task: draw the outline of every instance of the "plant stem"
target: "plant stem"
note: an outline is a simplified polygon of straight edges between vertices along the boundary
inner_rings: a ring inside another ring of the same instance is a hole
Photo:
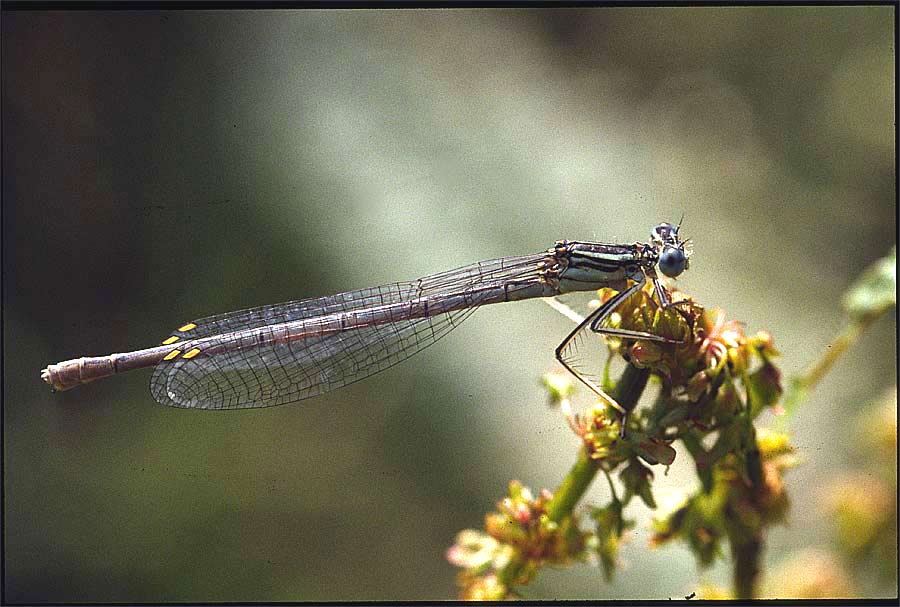
[[[776,422],[776,428],[784,430],[795,414],[801,403],[830,370],[844,352],[856,342],[862,332],[878,319],[878,315],[870,315],[850,322],[844,329],[841,334],[830,343],[822,356],[800,376],[793,380],[783,398],[784,415],[780,416]]]
[[[873,317],[851,322],[839,336],[830,344],[822,357],[804,373],[800,380],[804,388],[808,390],[816,386],[840,357],[858,338],[861,333],[877,319],[874,315]]]
[[[733,580],[735,598],[739,600],[747,600],[754,599],[756,594],[756,584],[759,572],[759,559],[762,547],[762,541],[758,534],[750,539],[739,543],[732,536],[732,554],[734,563]]]
[[[578,457],[574,465],[563,480],[550,501],[547,505],[547,515],[550,520],[558,523],[567,516],[569,516],[577,503],[583,495],[599,470],[599,461],[589,458],[585,448],[580,448]]]
[[[707,451],[704,449],[700,439],[690,430],[680,436],[682,442],[695,462],[695,470],[701,482],[703,491],[707,495],[712,492],[714,479],[712,467],[710,465]]]
[[[583,447],[579,452],[577,460],[560,485],[547,505],[547,514],[550,521],[559,522],[571,514],[575,506],[581,499],[600,468],[600,461],[591,459]],[[649,370],[641,369],[629,364],[618,381],[611,395],[624,410],[629,412],[634,409],[646,386],[649,376]]]
[[[728,535],[732,546],[734,596],[738,599],[754,599],[756,595],[756,584],[759,575],[761,555],[764,548],[764,537],[761,526],[755,530],[738,527],[730,530]],[[764,473],[754,427],[748,418],[747,425],[747,441],[741,446],[745,456],[745,469],[750,482],[749,489],[752,495],[758,495],[764,490],[763,483]]]

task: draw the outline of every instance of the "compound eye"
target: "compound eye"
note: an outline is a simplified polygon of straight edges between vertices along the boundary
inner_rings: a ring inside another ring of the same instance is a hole
[[[682,249],[673,247],[666,247],[660,256],[658,265],[661,272],[668,277],[677,277],[686,269],[687,263],[687,257]]]

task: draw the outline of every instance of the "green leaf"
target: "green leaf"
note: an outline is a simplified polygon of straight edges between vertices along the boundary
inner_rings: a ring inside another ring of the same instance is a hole
[[[626,498],[624,501],[627,503],[632,495],[638,495],[650,509],[656,509],[656,504],[651,491],[650,481],[653,477],[653,473],[650,469],[643,465],[636,459],[632,459],[631,463],[620,473],[620,478],[626,489]]]
[[[670,446],[668,442],[654,438],[642,440],[636,447],[635,451],[646,461],[651,464],[657,464],[661,463],[667,466],[671,465],[675,459],[676,455],[675,449]]]
[[[859,278],[846,292],[843,299],[843,305],[846,311],[856,320],[878,315],[896,305],[896,245],[887,256],[877,261],[867,268]]]
[[[558,373],[546,373],[542,376],[541,381],[548,393],[551,406],[558,406],[561,401],[571,396],[575,388],[574,383],[569,376]]]
[[[779,370],[773,364],[767,363],[748,376],[747,387],[751,408],[751,418],[755,418],[763,410],[776,404],[783,391],[781,385]]]
[[[657,425],[661,428],[665,428],[676,425],[681,422],[687,417],[691,410],[687,404],[678,404],[666,412],[658,422]]]
[[[718,438],[709,452],[709,459],[710,463],[715,463],[728,454],[740,451],[742,435],[741,421],[737,421],[720,429]]]
[[[620,502],[615,501],[603,508],[593,508],[590,515],[597,524],[595,535],[597,539],[596,552],[602,566],[605,579],[611,581],[616,568],[618,551],[622,536],[624,531],[634,526],[634,521],[623,519],[622,514],[622,506]]]

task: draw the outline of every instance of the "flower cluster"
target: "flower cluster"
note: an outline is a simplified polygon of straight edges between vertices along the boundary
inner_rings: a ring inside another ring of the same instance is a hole
[[[685,503],[663,518],[654,520],[654,534],[651,538],[651,545],[656,546],[677,538],[687,541],[702,566],[709,565],[722,553],[720,543],[725,538],[733,544],[745,544],[754,541],[765,527],[782,521],[787,512],[788,500],[782,479],[785,470],[796,465],[797,460],[785,434],[760,431],[755,441],[758,451],[745,453],[730,453],[719,460],[713,468],[712,485],[709,491],[699,491],[688,498]],[[748,470],[758,462],[760,466],[759,479],[754,479]]]
[[[545,489],[535,499],[529,490],[516,480],[509,483],[509,495],[500,501],[495,512],[488,513],[485,518],[485,532],[469,529],[458,533],[455,544],[447,551],[447,558],[453,564],[464,569],[458,576],[463,600],[497,600],[515,597],[512,587],[527,584],[542,567],[549,565],[567,565],[586,558],[585,548],[591,534],[581,531],[573,517],[567,516],[558,521],[552,520],[548,513],[548,504],[554,496]]]
[[[724,539],[749,562],[748,572],[755,568],[759,555],[752,553],[766,527],[783,519],[788,506],[781,473],[793,464],[793,451],[784,435],[758,432],[752,422],[765,408],[774,408],[782,393],[780,373],[771,360],[778,354],[768,333],[746,336],[740,323],[726,320],[722,311],[708,312],[680,292],[671,294],[672,305],[662,306],[654,297],[654,287],[650,284],[621,304],[608,320],[611,327],[622,331],[606,338],[609,349],[629,363],[615,387],[608,381],[608,367],[602,385],[614,402],[598,404],[582,415],[573,413],[568,399],[573,389],[570,378],[552,373],[543,378],[552,403],[559,405],[582,446],[578,460],[554,494],[544,490],[536,499],[517,482],[510,483],[509,494],[485,520],[485,532],[464,530],[448,553],[450,562],[464,569],[459,576],[463,599],[502,599],[516,596],[514,588],[528,583],[545,565],[566,565],[578,560],[598,560],[608,580],[616,570],[618,550],[634,523],[623,516],[624,509],[635,496],[651,508],[657,508],[652,489],[653,465],[670,465],[676,458],[675,441],[679,439],[695,464],[702,488],[675,512],[655,523],[654,546],[678,537],[686,541],[702,564],[712,563]],[[599,471],[607,477],[612,501],[588,511],[596,526],[593,532],[580,531],[573,509]],[[660,383],[659,396],[649,406],[635,409],[650,376]],[[753,573],[740,596],[752,594]],[[603,289],[598,293],[604,302],[615,292]],[[624,491],[616,491],[615,474]],[[640,334],[656,336],[644,340]]]
[[[620,307],[621,312],[613,315],[612,325],[619,328],[665,337],[669,342],[608,338],[609,347],[638,368],[645,368],[661,380],[663,388],[660,400],[653,409],[643,430],[650,434],[682,424],[704,431],[711,431],[729,423],[737,416],[746,412],[753,419],[764,409],[775,405],[782,393],[780,373],[771,360],[778,355],[770,334],[764,331],[752,336],[745,335],[741,324],[733,320],[728,321],[721,310],[708,311],[682,293],[675,291],[670,295],[675,304],[665,308],[652,297],[653,287],[649,286],[632,297],[642,299],[629,306],[629,301]],[[615,292],[605,289],[600,292],[602,300],[607,300]]]
[[[625,452],[621,439],[620,422],[616,413],[610,411],[610,407],[600,403],[583,415],[573,413],[564,400],[563,411],[572,430],[582,441],[590,458],[601,462],[604,467],[611,469],[627,459],[629,454]]]

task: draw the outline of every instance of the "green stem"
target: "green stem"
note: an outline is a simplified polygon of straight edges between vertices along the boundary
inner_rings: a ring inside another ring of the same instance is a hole
[[[756,592],[756,584],[759,573],[759,563],[762,546],[762,540],[757,534],[752,539],[738,543],[732,543],[732,552],[734,564],[733,581],[735,598],[739,600],[750,600],[755,598]]]
[[[626,411],[630,412],[635,408],[647,384],[650,373],[648,369],[640,369],[630,364],[629,363],[612,392],[612,396],[621,407]]]
[[[878,319],[878,315],[869,315],[850,322],[845,328],[842,333],[829,344],[824,354],[802,375],[792,380],[782,400],[785,414],[778,418],[775,424],[776,428],[783,431],[811,390],[819,383],[845,351],[855,343],[862,332]]]
[[[736,599],[756,599],[756,585],[759,575],[761,555],[764,547],[763,531],[761,527],[755,530],[747,529],[729,532],[729,538],[732,544],[734,593]],[[753,425],[748,421],[747,438],[743,446],[745,458],[745,468],[750,481],[750,488],[753,494],[759,494],[763,489],[763,474],[762,463]]]
[[[581,448],[575,463],[562,482],[547,505],[547,515],[550,520],[557,523],[561,521],[573,511],[574,507],[584,494],[597,473],[600,469],[598,460],[591,459],[588,455],[585,448]]]
[[[747,432],[748,440],[744,449],[745,467],[754,494],[759,494],[763,489],[764,473],[761,456],[756,438],[756,429],[749,420]]]
[[[688,431],[680,436],[682,442],[695,462],[695,469],[702,484],[703,492],[708,495],[712,492],[713,486],[713,472],[709,462],[708,454],[702,445],[700,438],[695,435],[694,431]]]
[[[575,463],[562,482],[547,505],[547,514],[550,521],[559,522],[571,514],[575,506],[580,500],[600,469],[600,461],[591,459],[584,448],[582,448]],[[649,371],[645,369],[640,369],[629,364],[613,390],[611,395],[626,412],[634,409],[646,386],[649,376]]]
[[[878,316],[870,316],[850,323],[845,329],[827,348],[823,356],[811,367],[806,371],[800,379],[802,386],[808,390],[816,386],[840,357],[857,339],[862,332],[876,320]]]

